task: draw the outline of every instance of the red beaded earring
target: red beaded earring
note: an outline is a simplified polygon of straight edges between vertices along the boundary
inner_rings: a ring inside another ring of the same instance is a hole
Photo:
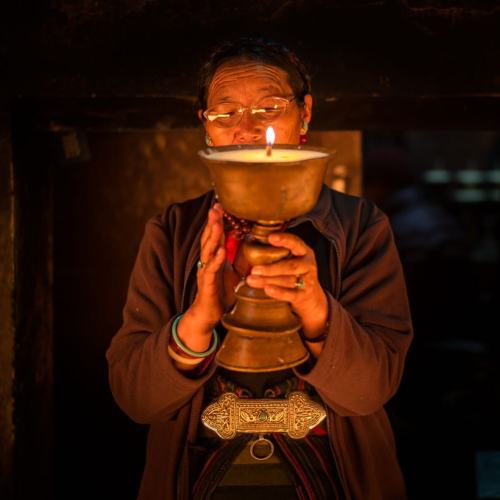
[[[299,141],[300,139],[300,144],[304,144],[308,142],[307,132],[308,130],[308,123],[304,121],[300,130],[300,134]]]

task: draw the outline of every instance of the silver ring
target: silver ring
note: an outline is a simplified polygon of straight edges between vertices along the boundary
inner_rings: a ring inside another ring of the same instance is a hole
[[[305,285],[305,283],[302,277],[297,275],[295,283],[295,288],[301,290],[299,289],[303,289]]]
[[[204,263],[200,260],[198,260],[197,265],[197,269],[201,269],[206,266],[206,263]]]

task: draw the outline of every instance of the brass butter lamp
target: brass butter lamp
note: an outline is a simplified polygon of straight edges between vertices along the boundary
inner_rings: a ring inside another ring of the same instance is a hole
[[[251,266],[273,263],[288,257],[289,249],[271,246],[268,241],[269,234],[280,230],[285,222],[308,212],[315,206],[320,193],[330,153],[326,149],[296,145],[276,145],[271,150],[260,145],[238,145],[208,148],[199,152],[203,162],[208,168],[217,197],[226,211],[238,217],[254,221],[252,229],[241,244],[246,259]],[[228,332],[223,343],[216,356],[216,362],[226,369],[244,372],[272,372],[296,366],[308,360],[309,354],[298,334],[301,327],[300,319],[292,312],[289,303],[268,297],[262,289],[254,289],[243,281],[236,288],[236,301],[234,307],[222,317],[222,323]]]

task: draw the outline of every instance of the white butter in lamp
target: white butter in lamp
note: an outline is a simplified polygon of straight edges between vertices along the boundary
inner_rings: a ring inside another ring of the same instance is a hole
[[[265,147],[261,149],[235,150],[231,151],[213,152],[209,154],[203,153],[203,156],[210,160],[238,162],[245,163],[278,163],[295,162],[324,157],[328,155],[319,151],[288,149],[276,147],[273,147],[271,156],[266,156]]]

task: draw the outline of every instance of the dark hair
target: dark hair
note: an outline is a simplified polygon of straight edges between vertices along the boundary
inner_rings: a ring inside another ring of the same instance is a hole
[[[298,102],[303,103],[304,96],[311,92],[310,78],[304,66],[297,56],[283,45],[273,41],[260,38],[249,38],[245,37],[237,40],[223,42],[214,49],[201,69],[199,74],[198,95],[198,109],[206,109],[208,88],[212,79],[219,67],[228,61],[238,59],[254,61],[280,68],[288,74],[289,83]]]

